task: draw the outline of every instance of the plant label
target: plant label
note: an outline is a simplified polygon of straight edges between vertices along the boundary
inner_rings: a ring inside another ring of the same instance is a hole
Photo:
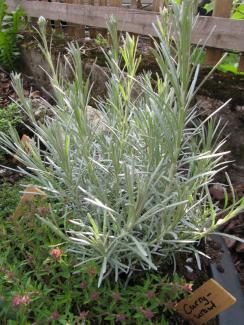
[[[228,292],[218,283],[214,280],[210,279],[199,288],[186,298],[179,302],[176,306],[176,311],[184,318],[197,325],[202,325],[206,323],[220,313],[228,308],[236,302],[236,299]]]

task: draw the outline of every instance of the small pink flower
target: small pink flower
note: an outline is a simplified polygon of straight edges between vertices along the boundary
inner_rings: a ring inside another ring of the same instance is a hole
[[[29,296],[28,295],[24,295],[23,297],[22,295],[22,304],[27,305],[31,302],[29,301],[31,301]]]
[[[60,316],[60,313],[58,311],[54,311],[51,315],[50,319],[53,320],[58,320]]]
[[[121,300],[121,297],[119,293],[118,292],[114,292],[112,295],[112,298],[117,302]]]
[[[183,290],[189,293],[193,292],[192,291],[192,285],[190,284],[185,284],[182,288]]]
[[[83,311],[81,312],[80,313],[80,318],[81,320],[85,320],[87,318],[89,311]]]
[[[101,294],[97,292],[93,292],[91,295],[91,300],[93,301],[97,301],[99,299],[100,295]]]
[[[44,217],[48,215],[50,212],[50,208],[48,207],[40,207],[37,209],[39,214],[40,214],[40,216]]]
[[[97,271],[95,267],[89,267],[88,269],[87,267],[87,272],[89,276],[94,277],[96,274],[97,276]]]
[[[10,271],[7,272],[7,277],[9,281],[12,281],[14,277],[14,273]]]
[[[14,307],[20,307],[22,305],[27,305],[29,304],[31,300],[29,296],[27,295],[22,296],[16,295],[18,296],[14,296],[12,300],[12,303]]]
[[[153,300],[151,299],[155,298],[156,295],[155,292],[151,291],[148,291],[146,294],[146,295],[149,300]]]
[[[83,281],[80,283],[80,287],[83,289],[86,289],[88,285],[87,282]]]
[[[121,313],[119,314],[117,314],[116,317],[116,322],[121,322],[126,320],[126,315]]]
[[[151,310],[147,309],[146,310],[142,309],[141,310],[144,316],[147,320],[151,320],[153,318],[154,314]]]
[[[59,261],[63,253],[62,250],[59,249],[59,248],[55,248],[50,250],[50,254],[54,260]]]
[[[14,296],[12,300],[12,303],[14,307],[19,307],[21,304],[21,296]]]
[[[27,259],[29,262],[30,263],[32,263],[34,261],[34,257],[30,255],[29,256],[28,254]]]

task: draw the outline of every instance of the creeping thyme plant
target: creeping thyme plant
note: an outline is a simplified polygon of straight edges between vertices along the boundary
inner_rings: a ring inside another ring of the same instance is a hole
[[[177,253],[188,252],[194,254],[200,267],[200,251],[197,246],[201,239],[211,233],[216,233],[219,226],[232,218],[243,209],[243,202],[237,202],[227,208],[220,219],[218,208],[211,201],[208,188],[217,172],[224,168],[222,146],[224,142],[219,139],[220,125],[210,115],[204,122],[197,118],[197,109],[194,105],[194,97],[198,89],[196,85],[199,71],[198,60],[193,60],[200,51],[191,47],[192,29],[196,22],[194,16],[194,1],[186,0],[179,6],[172,2],[170,7],[162,11],[162,16],[155,27],[158,37],[153,52],[160,71],[155,84],[151,83],[151,73],[145,73],[138,76],[137,71],[141,58],[137,56],[137,40],[128,34],[119,41],[115,19],[111,18],[108,25],[112,46],[105,54],[110,73],[106,98],[97,101],[97,108],[101,113],[99,122],[92,125],[87,113],[90,93],[89,80],[84,80],[79,46],[74,43],[68,45],[68,54],[63,58],[72,75],[72,80],[66,80],[60,72],[60,65],[55,66],[46,37],[46,21],[41,16],[39,23],[40,48],[49,65],[49,76],[56,103],[50,106],[54,118],[47,118],[45,124],[36,123],[32,113],[31,100],[24,96],[20,75],[13,74],[13,83],[23,109],[32,121],[30,128],[34,135],[34,141],[30,143],[28,153],[24,148],[16,131],[12,128],[9,136],[1,132],[1,145],[7,153],[13,154],[26,167],[19,170],[35,180],[48,195],[61,203],[63,213],[61,226],[57,227],[55,222],[50,219],[38,216],[60,236],[60,241],[67,241],[69,246],[68,254],[75,254],[77,262],[75,269],[77,273],[87,262],[95,262],[99,267],[98,287],[107,276],[114,276],[116,282],[122,273],[129,275],[140,270],[159,270],[165,259],[177,262]]]

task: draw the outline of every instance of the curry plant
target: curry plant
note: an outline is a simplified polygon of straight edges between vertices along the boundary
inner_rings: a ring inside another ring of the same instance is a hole
[[[191,47],[192,28],[195,23],[194,13],[195,3],[187,0],[179,6],[172,2],[170,7],[162,11],[162,17],[157,23],[155,27],[159,41],[155,40],[154,55],[161,72],[157,77],[156,83],[152,84],[150,72],[137,77],[137,71],[141,58],[137,56],[137,40],[128,34],[119,42],[116,23],[112,17],[107,25],[111,36],[111,48],[105,54],[110,73],[110,79],[107,83],[107,98],[97,100],[97,107],[102,113],[99,124],[103,126],[102,131],[88,119],[87,111],[90,94],[87,80],[83,79],[80,49],[77,44],[69,44],[68,53],[64,58],[73,76],[72,80],[67,80],[59,74],[60,67],[54,65],[45,34],[46,23],[43,17],[39,19],[39,35],[42,41],[40,46],[50,66],[50,80],[57,103],[49,107],[54,115],[43,124],[36,122],[31,111],[31,101],[24,97],[22,84],[19,74],[13,75],[13,83],[21,102],[22,107],[32,120],[31,128],[35,141],[31,142],[27,153],[16,132],[11,128],[11,136],[1,133],[1,146],[9,153],[15,155],[27,169],[19,168],[20,171],[35,179],[43,190],[63,204],[63,227],[55,230],[66,237],[70,247],[69,252],[75,254],[78,261],[76,267],[77,273],[84,263],[95,261],[100,267],[98,286],[108,275],[113,274],[117,282],[121,273],[129,274],[142,270],[158,270],[166,258],[175,260],[178,253],[191,252],[195,255],[200,266],[198,243],[208,234],[217,232],[218,226],[232,218],[243,209],[243,201],[235,203],[221,214],[209,195],[208,188],[217,172],[224,168],[222,146],[225,142],[220,140],[220,121],[215,123],[213,115],[200,122],[194,102],[199,66],[193,58],[199,53]],[[40,217],[43,222],[55,229],[55,221]]]

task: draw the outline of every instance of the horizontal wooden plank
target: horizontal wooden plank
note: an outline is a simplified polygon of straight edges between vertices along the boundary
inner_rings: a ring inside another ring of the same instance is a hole
[[[196,45],[199,40],[202,45],[202,40],[206,40],[211,33],[211,37],[208,40],[206,45],[210,47],[229,50],[231,51],[244,52],[244,20],[235,20],[227,18],[213,17],[199,17],[197,24],[194,30],[192,42]]]
[[[107,19],[113,15],[117,20],[119,30],[131,32],[139,34],[157,36],[151,23],[155,23],[159,17],[158,13],[135,9],[129,9],[121,7],[109,7],[71,4],[55,2],[29,1],[23,0],[6,0],[10,11],[16,9],[16,5],[20,5],[30,17],[36,17],[43,16],[48,19],[65,21],[82,25],[92,26],[100,28],[105,28]],[[210,47],[229,50],[233,51],[244,52],[244,20],[234,20],[226,18],[212,17],[205,17],[201,16],[198,19],[193,32],[192,44],[204,44],[206,39],[209,38],[206,45]],[[210,38],[209,36],[213,28],[214,29]]]

